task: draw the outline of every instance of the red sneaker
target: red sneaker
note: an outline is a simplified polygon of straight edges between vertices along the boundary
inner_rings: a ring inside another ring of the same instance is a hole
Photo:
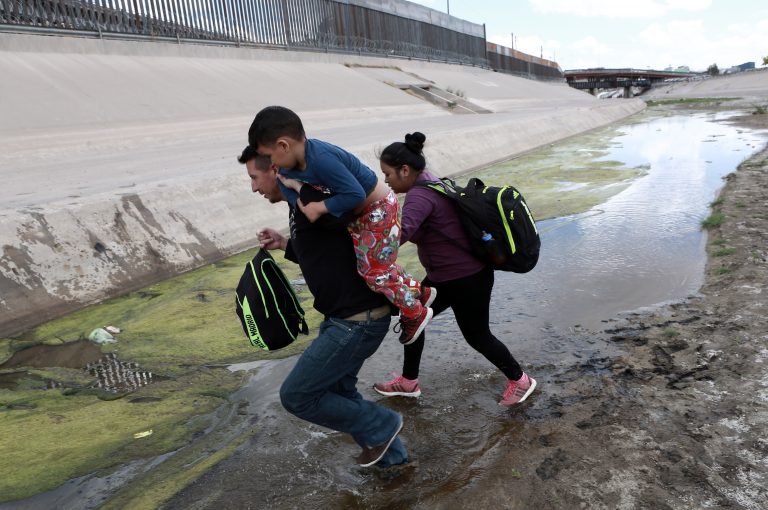
[[[422,286],[421,290],[421,294],[419,298],[422,306],[426,307],[430,307],[436,298],[437,292],[436,288],[426,286]]]
[[[399,340],[401,344],[408,345],[415,341],[425,328],[433,316],[433,312],[431,308],[426,307],[422,307],[422,312],[418,317],[411,319],[401,316],[400,319],[400,324],[401,330]]]

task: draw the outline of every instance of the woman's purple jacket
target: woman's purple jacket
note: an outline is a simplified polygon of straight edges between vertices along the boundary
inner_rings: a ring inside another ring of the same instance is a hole
[[[431,189],[421,186],[414,186],[406,193],[401,218],[401,244],[409,241],[415,243],[420,261],[425,268],[428,278],[434,282],[441,282],[461,278],[477,273],[484,267],[483,263],[470,254],[470,246],[469,241],[462,227],[454,205],[450,199]],[[438,181],[438,178],[426,171],[422,171],[416,181]]]

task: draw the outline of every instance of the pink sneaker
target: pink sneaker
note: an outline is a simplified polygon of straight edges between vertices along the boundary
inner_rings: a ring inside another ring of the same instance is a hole
[[[437,292],[436,288],[426,286],[422,286],[421,290],[421,294],[419,298],[421,303],[423,307],[430,307],[436,298]]]
[[[422,394],[419,386],[418,379],[412,380],[407,379],[400,375],[394,374],[395,378],[388,382],[375,383],[373,387],[375,391],[384,396],[395,396],[418,397]]]
[[[499,405],[504,406],[509,406],[520,403],[526,400],[530,394],[534,391],[537,383],[534,379],[529,377],[525,372],[518,381],[509,380]]]

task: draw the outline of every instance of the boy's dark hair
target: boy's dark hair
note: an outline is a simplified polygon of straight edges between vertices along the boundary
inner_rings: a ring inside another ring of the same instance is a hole
[[[250,127],[248,134],[248,139],[249,145],[256,147],[260,145],[273,145],[281,136],[286,136],[299,141],[305,139],[305,134],[302,122],[296,113],[289,109],[281,106],[269,106],[262,109],[255,117]]]
[[[259,155],[256,149],[252,146],[248,144],[243,150],[240,156],[237,158],[239,163],[244,164],[251,160],[256,160],[256,165],[260,170],[264,170],[268,169],[271,163],[269,156],[263,156]]]
[[[419,132],[412,133],[405,134],[405,142],[395,142],[386,147],[379,155],[380,161],[396,169],[399,175],[399,168],[403,165],[408,165],[417,172],[423,171],[427,165],[422,150],[427,137]]]

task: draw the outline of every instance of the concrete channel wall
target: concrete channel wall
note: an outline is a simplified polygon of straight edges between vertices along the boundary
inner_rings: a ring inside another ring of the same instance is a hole
[[[416,129],[428,135],[426,153],[431,170],[440,175],[456,175],[624,118],[645,108],[641,100],[599,101],[562,83],[541,83],[473,67],[394,59],[216,46],[11,34],[0,34],[0,175],[3,185],[0,209],[0,335],[7,336],[93,302],[124,293],[255,246],[259,227],[286,227],[286,210],[252,194],[244,168],[234,160],[246,143],[247,128],[257,110],[271,104],[287,105],[302,115],[309,136],[324,139],[353,151],[377,171],[376,150]],[[427,102],[406,91],[411,85],[457,91],[488,114],[463,114]]]

